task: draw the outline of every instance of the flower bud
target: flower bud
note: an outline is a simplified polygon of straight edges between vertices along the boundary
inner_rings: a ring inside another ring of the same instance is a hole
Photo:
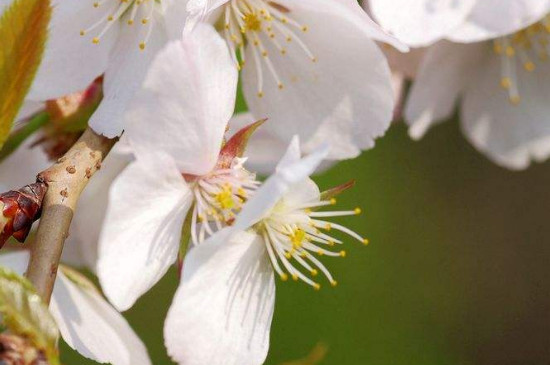
[[[8,238],[12,236],[20,242],[24,242],[29,232],[34,221],[38,219],[40,212],[43,198],[47,189],[45,183],[34,183],[15,191],[11,191],[0,194],[0,246],[1,248]]]

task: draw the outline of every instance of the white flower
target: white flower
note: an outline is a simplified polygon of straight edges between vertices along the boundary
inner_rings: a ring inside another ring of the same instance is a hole
[[[493,1],[479,0],[470,11],[453,29],[441,28],[440,38],[445,38],[429,48],[422,63],[405,108],[405,118],[409,124],[411,138],[420,139],[431,125],[448,119],[452,114],[459,99],[461,124],[465,136],[476,148],[498,164],[511,169],[523,169],[530,165],[531,160],[542,161],[550,155],[550,107],[545,97],[550,93],[550,64],[545,61],[549,56],[550,1],[511,0]],[[389,10],[384,18],[385,22],[393,22]],[[407,8],[394,7],[392,11],[399,13]],[[382,5],[375,1],[373,8],[393,5]],[[439,2],[452,7],[454,2]],[[416,18],[411,22],[429,21]],[[437,11],[431,15],[437,17]],[[432,41],[425,37],[426,42]]]
[[[217,28],[221,37],[225,40],[233,58],[233,64],[242,70],[242,82],[244,95],[254,119],[270,118],[264,128],[287,144],[293,135],[299,135],[304,142],[304,152],[310,152],[326,139],[332,146],[328,159],[342,159],[356,157],[362,150],[373,147],[375,138],[382,136],[389,126],[394,103],[389,70],[384,56],[374,41],[383,41],[404,49],[399,43],[381,31],[362,10],[355,0],[222,0],[218,1],[191,1],[188,6],[190,13],[189,21],[193,24],[199,19],[206,19]]]
[[[510,34],[535,22],[549,11],[550,2],[545,0],[400,0],[369,0],[368,4],[374,17],[382,26],[401,41],[412,47],[428,46],[440,40],[445,39],[461,42],[472,42],[490,39],[503,35]]]
[[[185,2],[178,0],[82,0],[76,1],[54,0],[50,33],[44,58],[29,95],[31,100],[44,100],[56,98],[77,91],[83,90],[98,76],[105,73],[104,86],[104,99],[90,121],[90,125],[97,132],[111,138],[118,135],[123,131],[123,115],[133,94],[140,87],[150,63],[159,50],[171,39],[180,36],[185,18]]]
[[[147,365],[151,364],[146,348],[122,316],[106,302],[100,294],[91,288],[76,283],[61,268],[58,272],[51,299],[50,310],[58,325],[61,335],[67,344],[84,356],[100,363],[110,363],[114,365]],[[25,272],[29,259],[29,253],[24,251],[0,254],[0,265],[8,268],[21,275]]]
[[[296,137],[273,175],[261,186],[245,205],[232,226],[221,231],[190,251],[184,263],[182,279],[167,317],[164,332],[166,345],[172,358],[180,364],[193,365],[211,364],[226,365],[251,365],[262,364],[266,357],[269,345],[269,333],[274,307],[275,294],[274,273],[278,274],[282,280],[300,280],[319,290],[322,284],[315,280],[323,275],[332,287],[338,283],[317,256],[345,256],[346,252],[339,247],[343,243],[332,235],[331,229],[340,231],[363,243],[369,242],[346,227],[326,221],[327,217],[359,214],[359,210],[323,212],[315,209],[334,204],[334,199],[324,199],[317,186],[308,177],[326,156],[327,149],[321,149],[302,159]]]
[[[244,199],[256,189],[257,183],[254,175],[243,168],[243,159],[226,151],[235,144],[230,140],[221,148],[226,127],[233,112],[237,82],[237,71],[230,63],[230,56],[225,45],[210,28],[199,26],[193,34],[169,44],[156,60],[128,116],[129,123],[126,134],[136,158],[113,183],[103,230],[100,237],[97,273],[106,295],[119,310],[127,309],[162,277],[177,257],[185,218],[190,214],[191,240],[197,243],[232,220],[242,205]]]

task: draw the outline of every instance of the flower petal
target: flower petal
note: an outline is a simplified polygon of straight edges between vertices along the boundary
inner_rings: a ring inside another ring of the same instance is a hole
[[[89,121],[89,125],[98,133],[110,138],[120,135],[124,128],[124,115],[137,90],[139,90],[154,58],[167,42],[167,36],[164,28],[159,24],[152,27],[152,32],[144,50],[139,49],[139,45],[143,40],[142,35],[129,26],[123,27],[111,55],[109,66],[105,72],[104,85],[104,97],[98,108]]]
[[[12,189],[17,189],[23,186],[34,182],[36,178],[37,173],[47,168],[51,163],[43,151],[40,147],[32,147],[33,142],[32,137],[26,141],[0,164],[0,193]]]
[[[540,20],[550,12],[550,0],[484,0],[482,1],[477,1],[473,10],[464,23],[453,31],[448,38],[453,41],[466,43],[482,41],[513,33],[522,29]]]
[[[105,294],[118,310],[125,310],[131,307],[138,298],[152,287],[166,272],[177,256],[184,217],[192,200],[188,187],[169,156],[160,155],[149,160],[144,158],[136,160],[127,167],[114,182],[109,195],[109,204],[99,242],[99,259],[97,267],[98,276]]]
[[[11,270],[20,275],[23,275],[26,271],[27,267],[30,257],[30,252],[26,250],[22,250],[18,251],[8,252],[3,252],[0,256],[0,266],[5,267]]]
[[[270,211],[292,186],[302,181],[314,172],[328,153],[328,145],[322,146],[312,153],[304,158],[300,159],[298,138],[294,137],[285,155],[277,166],[275,174],[268,178],[247,202],[237,217],[233,225],[234,230],[246,230],[264,217],[266,213]]]
[[[102,168],[94,176],[83,192],[79,200],[79,206],[75,213],[71,227],[69,236],[65,244],[63,252],[62,261],[73,266],[85,267],[95,273],[98,256],[98,245],[99,237],[107,209],[109,194],[109,189],[113,181],[124,169],[131,162],[132,157],[120,151],[124,148],[122,141],[117,143],[102,164]]]
[[[374,16],[384,28],[393,34],[400,40],[413,47],[427,46],[443,38],[459,25],[463,23],[474,7],[476,0],[463,0],[459,1],[451,0],[440,0],[436,1],[430,0],[370,0],[369,3]],[[486,0],[477,1],[478,4]]]
[[[128,137],[137,154],[147,153],[151,150],[163,150],[175,159],[179,171],[196,175],[201,175],[211,171],[217,161],[226,126],[233,113],[237,83],[237,70],[231,60],[226,44],[210,25],[201,24],[190,34],[186,34],[183,40],[170,43],[155,61],[144,84],[144,89],[139,92],[128,116]]]
[[[260,66],[254,61],[253,46],[248,46],[246,53],[247,64],[243,69],[243,88],[250,111],[257,118],[268,116],[270,121],[263,126],[285,141],[298,134],[309,152],[315,148],[320,140],[326,138],[328,133],[337,130],[339,134],[331,136],[328,141],[331,145],[330,159],[339,159],[355,157],[360,149],[372,148],[374,139],[383,135],[389,126],[394,105],[394,99],[389,69],[386,59],[376,44],[365,36],[365,31],[348,17],[330,12],[335,1],[322,0],[316,8],[305,8],[302,2],[289,3],[292,18],[309,29],[305,32],[300,31],[299,37],[311,53],[310,57],[297,40],[285,43],[286,54],[281,54],[272,41],[264,35],[264,46],[283,86],[281,90],[279,83],[269,70],[264,60],[259,61]],[[258,69],[262,69],[263,86],[260,90]],[[263,97],[258,97],[259,90],[263,92]],[[321,138],[312,138],[317,132]],[[311,56],[315,57],[316,62],[312,62]]]
[[[550,108],[547,97],[550,93],[550,64],[543,62],[538,62],[536,71],[526,72],[519,64],[517,71],[517,85],[522,101],[517,105],[512,105],[509,101],[509,96],[507,91],[499,87],[500,76],[499,57],[489,57],[485,63],[478,66],[479,70],[478,74],[465,92],[461,111],[463,131],[471,143],[479,150],[484,153],[492,160],[498,164],[511,169],[523,169],[529,166],[531,160],[541,161],[547,159],[550,154]]]
[[[86,29],[99,20],[107,18],[108,7],[93,8],[93,2],[56,0],[53,4],[53,12],[50,27],[50,34],[43,59],[30,91],[27,97],[32,100],[41,101],[60,97],[68,94],[86,89],[96,77],[102,74],[107,68],[109,61],[109,54],[118,36],[118,25],[112,26],[101,39],[100,44],[94,45],[91,38],[97,35],[92,31],[84,37],[80,35],[81,31]]]
[[[428,49],[414,83],[405,107],[405,119],[410,126],[409,133],[413,139],[420,139],[434,123],[443,121],[451,115],[455,108],[455,104],[459,95],[471,80],[477,65],[487,52],[487,44],[481,43],[469,45],[457,44],[446,41],[442,41]]]
[[[274,309],[275,291],[273,271],[268,260],[264,243],[258,235],[245,232],[238,232],[228,239],[225,231],[221,231],[202,244],[192,249],[185,261],[181,282],[167,316],[164,332],[166,346],[171,357],[180,364],[191,365],[215,364],[220,365],[262,365],[268,352],[270,328]]]
[[[54,287],[50,309],[59,327],[62,337],[68,345],[84,356],[101,363],[110,363],[114,365],[146,365],[151,364],[146,348],[142,342],[133,331],[123,316],[113,308],[96,292],[90,289],[80,287],[74,283],[60,270]]]

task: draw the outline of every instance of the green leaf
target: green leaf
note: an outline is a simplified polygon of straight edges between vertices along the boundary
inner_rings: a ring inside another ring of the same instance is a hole
[[[30,340],[36,348],[43,351],[51,365],[59,365],[59,359],[56,345],[59,337],[59,331],[55,321],[50,313],[48,308],[29,281],[4,267],[0,267],[0,312],[3,317],[3,325],[9,329],[12,333],[22,336]]]
[[[12,132],[1,149],[0,150],[0,162],[2,161],[10,155],[29,137],[49,122],[50,118],[49,114],[46,112],[42,112],[32,117],[29,121],[28,121],[22,125],[22,127]]]
[[[48,32],[48,26],[51,15],[50,0],[15,0],[0,17],[0,37],[2,44],[0,48],[0,149],[8,137],[14,121],[34,78],[40,64],[44,50]]]

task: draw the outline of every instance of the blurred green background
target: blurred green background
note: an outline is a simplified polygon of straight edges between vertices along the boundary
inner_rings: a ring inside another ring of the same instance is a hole
[[[394,125],[373,150],[365,152],[360,158],[345,162],[315,179],[323,190],[353,178],[357,180],[356,187],[339,198],[339,208],[362,206],[364,214],[346,219],[346,225],[370,238],[372,243],[366,247],[351,241],[347,244],[348,257],[324,259],[340,283],[335,289],[326,285],[319,293],[304,284],[277,281],[277,300],[268,365],[277,365],[306,356],[319,341],[327,345],[328,351],[320,365],[466,364],[550,364],[548,340],[550,332],[550,229],[548,212],[550,207],[550,163],[534,166],[523,172],[511,172],[495,166],[472,148],[463,138],[456,122],[449,122],[435,128],[420,143],[409,140],[404,125]],[[173,270],[126,315],[146,344],[155,365],[171,364],[165,353],[162,336],[163,321],[177,284],[176,274]],[[65,347],[63,361],[67,364],[90,364]]]

